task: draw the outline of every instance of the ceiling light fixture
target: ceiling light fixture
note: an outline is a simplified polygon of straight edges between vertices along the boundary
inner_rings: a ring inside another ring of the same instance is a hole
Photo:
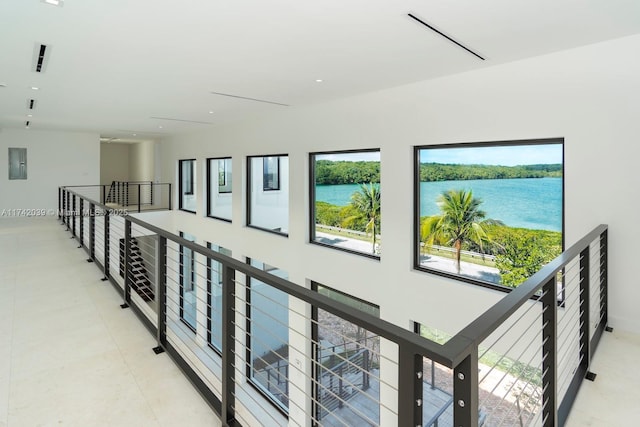
[[[33,117],[33,115],[32,114],[28,114],[27,117]]]
[[[320,83],[324,81],[321,79],[318,79],[314,80],[318,83]]]
[[[39,87],[33,87],[32,85],[31,89],[34,90],[39,90]]]
[[[162,129],[164,127],[160,125],[160,126],[157,127],[160,129]]]
[[[62,7],[64,2],[63,0],[41,0],[42,2],[50,5]]]
[[[214,112],[213,111],[209,111],[209,114],[214,114]]]
[[[137,134],[135,133],[133,133],[132,136],[137,136]]]

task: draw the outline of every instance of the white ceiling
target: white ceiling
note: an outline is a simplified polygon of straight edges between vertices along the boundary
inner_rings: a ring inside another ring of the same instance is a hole
[[[301,0],[66,0],[63,7],[55,7],[38,0],[0,0],[0,127],[24,127],[27,119],[31,121],[31,129],[55,129],[99,132],[102,136],[124,140],[152,138],[174,133],[187,132],[288,108],[281,105],[211,94],[215,92],[294,106],[310,104],[502,63],[620,37],[640,33],[640,0],[321,0],[317,1]],[[486,58],[484,62],[407,16],[409,12]],[[35,45],[47,44],[47,64],[43,73],[32,72]],[[32,117],[27,118],[27,101],[32,98],[38,100]]]

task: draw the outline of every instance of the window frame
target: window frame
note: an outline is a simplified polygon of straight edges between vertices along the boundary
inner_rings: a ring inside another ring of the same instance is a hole
[[[207,217],[231,223],[232,219],[215,215],[211,208],[211,203],[214,189],[212,188],[211,183],[212,174],[217,172],[219,179],[220,173],[220,164],[224,165],[225,182],[228,181],[227,176],[226,160],[232,160],[232,157],[228,156],[229,157],[215,157],[206,159],[206,179],[207,183],[206,188],[207,188],[206,205],[206,215]],[[233,190],[220,192],[220,181],[218,179],[218,185],[215,191],[219,194],[233,194]],[[212,165],[212,161],[218,161],[218,171],[213,171]],[[233,184],[233,178],[231,178],[231,187]]]
[[[195,214],[196,212],[195,210],[191,210],[184,207],[184,196],[188,195],[191,196],[195,196],[195,171],[194,171],[197,159],[179,159],[178,164],[178,181],[179,197],[178,204],[179,210]],[[191,162],[189,169],[189,188],[185,189],[183,184],[184,162]]]
[[[222,346],[218,347],[213,341],[213,321],[212,317],[213,313],[213,305],[212,290],[213,286],[212,275],[212,262],[217,262],[223,268],[222,264],[216,261],[211,258],[207,257],[207,278],[206,276],[207,284],[207,343],[210,348],[219,355],[222,356]],[[232,251],[226,248],[225,248],[208,241],[206,243],[206,248],[230,257],[232,256]],[[222,271],[219,272],[220,280],[219,284],[222,288],[224,279]],[[213,248],[214,245],[218,247],[218,250]],[[219,316],[223,316],[221,312]]]
[[[280,156],[263,156],[262,185],[263,191],[281,191],[280,174]],[[275,159],[275,173],[271,173],[271,175],[275,176],[275,184],[270,186],[266,184],[269,182],[266,178],[269,174],[268,172],[271,168],[269,163]]]
[[[255,172],[252,167],[252,159],[259,158],[270,158],[274,157],[278,158],[278,178],[280,175],[280,157],[290,158],[288,154],[270,154],[268,155],[251,155],[246,157],[246,185],[245,189],[246,193],[246,210],[245,223],[247,227],[252,228],[288,238],[288,232],[278,231],[260,226],[251,223],[251,218],[253,209],[252,202],[252,180]],[[281,185],[279,190],[264,190],[262,185],[255,190],[267,193],[274,193],[282,190]],[[264,179],[264,159],[262,165],[263,168],[262,175]],[[289,194],[287,194],[287,205],[289,208]],[[280,185],[280,177],[278,181]]]
[[[541,145],[560,145],[562,153],[561,216],[562,225],[561,230],[561,253],[565,248],[566,225],[565,218],[565,198],[566,194],[565,187],[565,137],[555,137],[553,138],[531,139],[518,139],[495,141],[448,143],[414,146],[413,163],[413,206],[414,210],[413,219],[413,268],[418,271],[490,289],[508,293],[518,288],[510,287],[457,274],[425,267],[420,264],[420,213],[421,207],[420,178],[420,154],[422,149],[455,149],[491,147],[509,147]],[[564,295],[557,300],[564,302]],[[538,298],[534,295],[532,299]]]
[[[316,226],[315,222],[316,216],[316,156],[320,155],[341,154],[374,153],[381,153],[381,148],[372,148],[368,149],[357,149],[313,152],[309,153],[309,238],[309,242],[312,244],[366,257],[375,260],[380,261],[381,256],[371,253],[359,251],[347,248],[340,247],[320,242],[316,240]],[[382,163],[380,159],[380,180],[382,182]],[[377,184],[382,185],[381,182]]]
[[[321,406],[319,402],[320,388],[320,378],[322,374],[322,367],[320,354],[321,350],[318,344],[320,343],[319,330],[320,323],[319,314],[319,309],[316,305],[311,305],[311,351],[313,360],[312,377],[312,412],[315,421],[321,420]],[[355,309],[373,316],[380,318],[380,306],[360,298],[322,284],[311,279],[310,287],[313,292],[320,293],[320,287],[350,299],[355,305],[344,302],[343,303]],[[357,307],[355,304],[362,304],[377,310],[377,313],[370,313]],[[319,425],[316,421],[313,426]],[[330,298],[335,299],[328,295],[324,295]]]
[[[197,287],[195,269],[195,251],[180,244],[179,247],[179,256],[180,260],[179,267],[179,317],[182,323],[186,325],[194,333],[196,333],[197,320],[197,305],[196,308],[196,315],[194,320],[196,325],[192,325],[184,318],[184,302],[185,286],[184,279],[185,269],[184,267],[185,249],[187,249],[191,252],[190,261],[191,268],[190,271],[190,280],[192,288],[192,292],[196,293]],[[184,232],[180,230],[179,235],[182,239],[189,240],[184,237]],[[197,303],[197,296],[196,301]]]
[[[252,347],[252,305],[252,280],[258,280],[247,274],[247,278],[245,290],[245,376],[247,383],[266,399],[272,406],[288,420],[290,407],[286,407],[261,384],[253,378],[253,374]],[[246,257],[246,263],[255,268],[261,269],[263,271],[268,272],[271,270],[278,270],[280,269],[261,261]],[[252,264],[253,260],[261,263],[263,267],[259,267]],[[287,336],[287,344],[289,345],[289,339]],[[290,390],[290,383],[286,388]],[[288,383],[291,380],[287,379]]]

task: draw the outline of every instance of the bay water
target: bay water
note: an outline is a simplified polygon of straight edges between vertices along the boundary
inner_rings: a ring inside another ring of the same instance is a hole
[[[453,181],[420,182],[420,216],[436,215],[440,212],[436,202],[439,195],[448,190],[473,190],[473,197],[480,198],[483,202],[479,207],[487,213],[486,218],[500,220],[508,226],[541,230],[562,231],[562,209],[563,191],[561,178],[522,178],[514,179],[468,180]],[[340,206],[348,205],[352,194],[359,190],[360,186],[356,184],[347,184],[343,185],[316,185],[316,200]]]

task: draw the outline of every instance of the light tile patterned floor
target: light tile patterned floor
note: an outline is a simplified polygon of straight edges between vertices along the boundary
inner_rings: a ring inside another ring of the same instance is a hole
[[[71,426],[123,426],[221,426],[218,418],[166,354],[154,355],[155,341],[131,311],[120,309],[121,298],[110,284],[100,281],[101,274],[93,264],[86,262],[86,254],[54,218],[0,218],[0,427]]]

